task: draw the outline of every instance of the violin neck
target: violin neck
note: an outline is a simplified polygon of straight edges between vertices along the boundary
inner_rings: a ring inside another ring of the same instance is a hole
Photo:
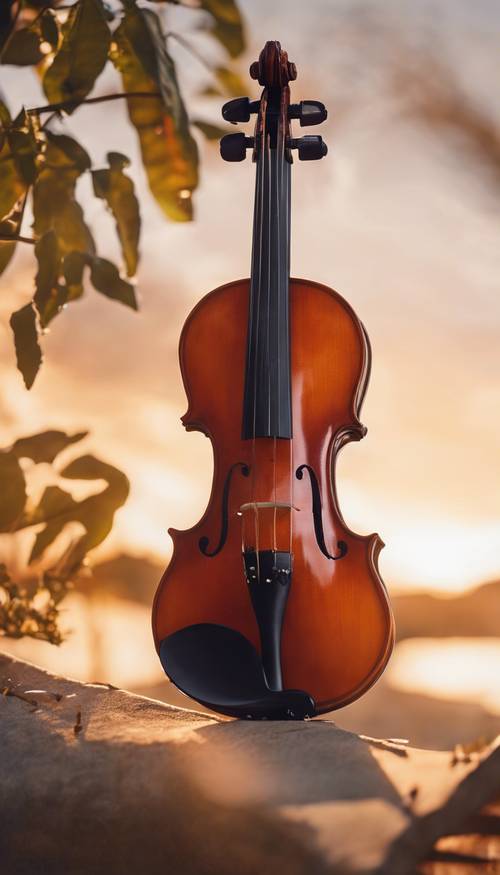
[[[265,134],[267,140],[258,151],[254,211],[252,256],[242,433],[244,439],[263,437],[292,438],[289,308],[290,242],[290,163],[286,157],[283,145],[279,143],[271,124]]]

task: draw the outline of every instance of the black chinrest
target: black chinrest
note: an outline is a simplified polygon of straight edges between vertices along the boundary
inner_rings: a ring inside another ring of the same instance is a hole
[[[255,647],[240,633],[225,626],[214,624],[195,624],[169,635],[160,644],[160,659],[167,675],[180,690],[204,705],[231,716],[256,719],[302,719],[315,713],[315,702],[306,692],[298,690],[271,691],[267,686],[261,660]]]

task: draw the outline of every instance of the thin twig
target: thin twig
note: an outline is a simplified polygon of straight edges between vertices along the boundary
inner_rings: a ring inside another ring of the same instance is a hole
[[[48,112],[55,113],[61,110],[75,108],[87,104],[95,104],[125,98],[157,98],[162,96],[159,92],[128,92],[104,95],[79,101],[77,100],[69,100],[32,108],[27,110],[27,114],[35,114],[40,115]]]
[[[194,57],[210,72],[213,73],[213,69],[209,62],[198,51],[192,44],[181,35],[173,32],[167,32],[165,35],[166,38],[173,38],[189,52]]]
[[[34,245],[37,243],[37,240],[33,238],[29,238],[21,235],[16,235],[12,236],[6,235],[0,235],[0,242],[9,242],[13,243],[18,242],[26,243]]]

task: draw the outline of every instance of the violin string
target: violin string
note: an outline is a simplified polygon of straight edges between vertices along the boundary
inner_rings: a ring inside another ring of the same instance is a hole
[[[292,306],[290,290],[290,264],[291,242],[290,228],[291,210],[291,168],[286,161],[286,171],[285,176],[286,182],[285,201],[286,230],[285,228],[285,243],[287,250],[287,262],[286,266],[288,313],[287,328],[289,341],[290,373],[290,381],[292,384],[293,379],[292,364],[291,328],[292,322]],[[289,443],[289,486],[290,506],[289,529],[290,536],[289,549],[290,555],[292,555],[293,541],[294,503],[294,485],[293,470],[294,466],[293,447],[293,394],[291,385],[290,390],[292,396],[290,400],[292,423],[292,430]],[[284,125],[288,120],[286,119]]]
[[[281,328],[281,285],[283,280],[281,268],[282,248],[284,242],[281,238],[281,201],[283,189],[284,132],[283,98],[281,98],[275,167],[276,171],[275,175],[277,246],[277,257],[276,261],[277,279],[277,317],[275,337],[277,348],[277,361],[278,383],[277,390],[278,400],[277,409],[279,422],[281,407],[281,350],[280,346]],[[273,449],[273,484],[274,490],[273,538],[274,550],[277,551],[277,440],[275,435]]]
[[[265,150],[266,130],[266,92],[264,92],[261,105],[262,115],[260,129],[260,155],[257,155],[257,179],[256,202],[258,206],[258,252],[258,266],[257,279],[253,290],[257,297],[257,305],[254,324],[255,328],[253,381],[254,396],[253,401],[253,425],[252,448],[252,500],[254,508],[255,545],[257,572],[257,579],[260,580],[259,537],[259,516],[256,501],[256,422],[257,402],[259,338],[260,304],[262,281],[262,255],[263,233],[263,212],[264,186],[263,169],[264,165],[263,156]]]

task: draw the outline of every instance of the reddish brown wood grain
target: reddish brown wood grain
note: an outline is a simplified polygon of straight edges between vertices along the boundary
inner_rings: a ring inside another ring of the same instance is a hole
[[[189,405],[183,420],[186,429],[203,431],[213,441],[214,477],[208,506],[200,522],[187,531],[170,530],[174,544],[173,558],[160,583],[153,608],[153,629],[157,646],[165,636],[190,624],[204,622],[224,624],[240,631],[259,647],[258,632],[242,569],[242,522],[244,518],[248,538],[255,537],[248,514],[237,516],[241,506],[252,501],[292,504],[292,511],[262,512],[259,522],[259,549],[287,549],[290,541],[294,558],[292,583],[283,626],[282,659],[285,687],[306,690],[316,700],[318,713],[341,707],[367,690],[384,669],[393,647],[394,623],[386,592],[376,566],[382,542],[377,535],[361,536],[351,531],[343,520],[337,502],[334,481],[335,457],[342,445],[365,434],[358,417],[369,370],[369,348],[362,324],[342,297],[325,286],[297,279],[290,281],[293,420],[293,441],[262,438],[245,442],[240,437],[245,363],[249,281],[245,280],[226,285],[205,296],[187,319],[180,342],[180,362]],[[325,539],[329,552],[335,554],[338,540],[348,543],[348,555],[337,561],[328,560],[319,549],[314,532],[310,483],[306,473],[301,481],[294,476],[297,468],[305,463],[315,470],[321,490]],[[228,469],[237,461],[250,465],[251,475],[245,478],[238,469],[233,474],[229,504],[229,534],[223,550],[211,559],[199,552],[199,537],[207,536],[212,546],[218,542],[221,522],[221,496]]]

